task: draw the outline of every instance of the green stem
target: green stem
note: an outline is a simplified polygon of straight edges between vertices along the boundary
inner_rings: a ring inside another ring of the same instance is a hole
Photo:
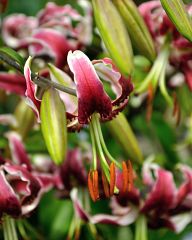
[[[31,72],[31,77],[34,83],[39,86],[45,88],[50,87],[54,87],[54,88],[69,94],[75,96],[77,96],[75,90],[71,88],[63,86],[64,85],[59,84],[48,79],[40,76],[38,74]],[[0,53],[0,60],[1,60],[10,66],[19,71],[19,72],[23,74],[23,71],[18,63],[13,60],[3,53]]]
[[[147,221],[145,216],[144,215],[140,215],[137,220],[136,223],[135,236],[135,240],[146,240],[148,239],[147,232]]]
[[[92,122],[90,122],[90,133],[92,145],[92,149],[93,159],[93,170],[96,170],[97,168],[97,160],[96,149],[96,145],[94,135],[94,130],[92,124]]]
[[[110,183],[110,178],[109,167],[104,154],[105,153],[109,159],[110,160],[116,164],[120,165],[116,161],[110,154],[108,151],[104,141],[100,125],[98,116],[95,112],[92,116],[91,123],[92,127],[92,131],[94,135],[95,140],[97,148],[101,162],[101,166],[104,172],[109,183]],[[115,190],[114,188],[115,193],[118,193],[119,191],[115,185]],[[103,148],[104,145],[105,149],[105,151]],[[103,144],[102,142],[103,140]],[[104,150],[104,152],[102,151]]]
[[[15,220],[12,218],[6,215],[6,216],[3,217],[3,226],[4,240],[18,240],[18,239],[15,226]]]
[[[159,54],[152,67],[150,71],[146,77],[143,81],[141,85],[136,90],[137,93],[142,93],[147,90],[148,87],[150,83],[152,83],[154,91],[156,89],[159,79],[162,75],[162,71],[163,71],[165,76],[165,71],[167,63],[168,63],[169,53],[169,40],[167,39],[165,39],[165,42],[160,53]]]
[[[119,163],[112,157],[107,148],[104,140],[101,128],[99,121],[99,120],[97,117],[95,120],[97,126],[98,132],[102,147],[108,159],[116,164],[118,167],[119,168],[121,169],[122,168],[120,163]]]
[[[91,122],[94,135],[95,141],[99,155],[101,162],[101,166],[103,169],[108,181],[110,181],[109,167],[104,155],[103,150],[101,145],[99,136],[96,122],[97,115],[96,117],[94,113],[92,116]]]

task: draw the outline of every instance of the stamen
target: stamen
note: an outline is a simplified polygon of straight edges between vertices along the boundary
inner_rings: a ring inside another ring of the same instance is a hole
[[[130,192],[132,190],[133,186],[133,170],[132,165],[130,159],[127,163],[128,175],[128,192]]]
[[[122,193],[126,193],[126,192],[128,188],[128,171],[126,163],[123,161],[122,164],[122,168],[123,182]]]
[[[109,198],[110,197],[109,186],[107,179],[105,176],[105,175],[102,171],[102,181],[104,192],[106,197]]]
[[[94,202],[98,200],[99,199],[99,195],[98,180],[98,174],[97,170],[93,170],[95,171],[90,171],[88,174],[88,187],[91,198]]]
[[[95,201],[95,198],[93,189],[93,185],[92,181],[91,172],[89,172],[88,175],[88,187],[90,195],[92,200]]]
[[[133,186],[133,170],[132,165],[130,159],[127,163],[127,165],[123,160],[122,165],[123,182],[122,193],[125,194],[126,192],[130,192],[132,190]]]
[[[99,198],[99,187],[98,176],[98,172],[99,171],[95,170],[93,172],[93,189],[95,196],[96,200],[100,199]]]
[[[116,180],[115,169],[115,165],[116,164],[112,163],[110,165],[110,195],[111,197],[114,193],[115,184]]]

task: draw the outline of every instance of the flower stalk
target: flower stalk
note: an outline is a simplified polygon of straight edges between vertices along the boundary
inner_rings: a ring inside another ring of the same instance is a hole
[[[136,227],[135,240],[146,240],[148,239],[147,234],[147,221],[145,216],[144,215],[140,215],[137,220],[136,223]]]
[[[54,88],[69,94],[75,96],[76,96],[76,92],[75,90],[68,87],[66,87],[58,83],[51,81],[48,79],[44,77],[38,75],[38,74],[31,72],[31,77],[34,83],[40,87],[45,88],[53,87]],[[21,73],[23,74],[23,72],[21,68],[18,63],[7,56],[3,53],[0,52],[0,60],[5,63],[17,70]]]
[[[159,83],[160,90],[165,99],[170,106],[173,106],[173,102],[167,91],[166,86],[166,81],[165,83],[166,77],[166,67],[168,63],[169,59],[170,51],[169,40],[165,38],[165,42],[162,48],[149,73],[140,86],[136,89],[137,93],[142,93],[146,91],[147,89],[151,91],[152,90],[151,94],[153,96],[155,92],[158,85]]]
[[[12,218],[6,215],[5,215],[3,219],[3,226],[4,240],[18,240],[17,234],[15,226],[15,220]]]

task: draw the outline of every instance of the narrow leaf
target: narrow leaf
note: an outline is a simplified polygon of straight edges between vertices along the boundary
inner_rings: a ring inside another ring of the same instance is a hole
[[[7,57],[11,58],[12,61],[15,61],[15,64],[18,64],[18,69],[20,66],[20,70],[23,71],[24,67],[25,61],[22,57],[22,56],[12,49],[7,47],[2,47],[0,48],[0,52],[1,56],[3,53],[3,56],[7,56]]]

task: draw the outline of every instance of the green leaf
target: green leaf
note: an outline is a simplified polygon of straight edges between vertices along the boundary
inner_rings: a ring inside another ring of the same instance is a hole
[[[124,75],[130,75],[133,69],[133,57],[132,48],[129,37],[128,33],[122,19],[117,10],[111,1],[107,0],[92,0],[95,19],[97,27],[101,35],[101,37],[111,57],[117,66]]]
[[[161,0],[161,3],[168,16],[170,19],[174,24],[179,32],[186,38],[190,41],[192,41],[192,21],[190,17],[185,8],[185,6],[182,0]]]
[[[41,122],[41,128],[44,139],[49,153],[53,161],[57,164],[61,164],[64,160],[66,155],[67,147],[67,132],[66,115],[64,103],[62,101],[58,93],[55,89],[50,88],[46,91],[45,92],[42,99],[40,112]]]
[[[117,0],[113,0],[113,2],[117,8],[122,17],[123,18],[130,36],[132,42],[135,47],[140,53],[146,57],[151,61],[155,60],[156,54],[154,44],[151,36],[146,25],[135,4],[132,0],[120,0],[122,1]]]
[[[0,49],[0,53],[10,58],[11,58],[12,61],[15,61],[15,64],[18,64],[18,66],[22,72],[24,68],[25,61],[22,57],[22,56],[12,49],[7,47],[1,47]]]

